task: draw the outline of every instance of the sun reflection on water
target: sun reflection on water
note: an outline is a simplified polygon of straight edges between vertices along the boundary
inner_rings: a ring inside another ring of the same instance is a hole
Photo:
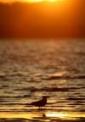
[[[65,117],[65,113],[61,112],[49,112],[49,110],[46,114],[47,117],[57,117],[61,118]]]
[[[61,111],[63,112],[52,111],[48,110],[50,111],[46,110],[40,110],[42,111],[38,110],[37,111],[33,112],[35,111],[27,112],[0,112],[0,119],[3,118],[9,119],[10,118],[18,118],[27,119],[40,118],[44,118],[44,119],[48,118],[50,120],[52,118],[63,120],[75,120],[81,118],[85,118],[85,113],[77,112],[67,112]]]
[[[54,112],[48,111],[47,113],[46,111],[46,116],[49,117],[55,118],[59,118],[63,120],[75,120],[79,118],[84,118],[85,117],[85,113],[83,113],[83,114],[79,112],[80,113],[76,112]]]

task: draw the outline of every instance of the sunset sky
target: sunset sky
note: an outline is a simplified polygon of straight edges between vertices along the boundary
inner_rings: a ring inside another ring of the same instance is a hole
[[[52,1],[50,2],[55,1],[59,1],[57,0],[0,0],[2,2],[17,2],[15,1],[22,2],[37,2],[48,1]]]
[[[29,35],[36,37],[36,36],[47,37],[51,36],[53,37],[58,36],[67,37],[75,37],[73,36],[80,37],[84,37],[85,35],[85,0],[0,0],[2,2],[17,2],[15,1],[22,2],[27,2],[31,1],[33,3],[37,2],[36,3],[40,2],[40,4],[23,4],[25,3],[19,4],[13,4],[12,3],[11,8],[9,4],[7,4],[1,5],[0,10],[0,24],[1,26],[0,37],[9,36],[22,36],[22,35],[26,37],[27,35],[29,38]],[[47,2],[47,4],[43,4],[42,1]]]
[[[44,2],[42,1],[47,2],[57,2],[62,1],[60,2],[65,1],[67,0],[0,0],[0,2],[17,2],[15,1],[22,2]]]

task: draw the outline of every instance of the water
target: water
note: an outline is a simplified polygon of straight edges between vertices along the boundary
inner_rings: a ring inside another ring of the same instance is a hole
[[[0,122],[5,121],[21,121],[32,122],[36,121],[38,122],[45,121],[56,122],[62,120],[62,121],[67,120],[75,121],[77,120],[84,121],[85,115],[85,40],[79,40],[75,39],[77,40],[44,40],[39,41],[31,40],[32,41],[24,40],[11,40],[13,41],[5,40],[1,40],[0,43],[0,118],[5,118],[0,120]],[[45,95],[49,96],[48,98],[47,105],[40,110],[39,111],[37,107],[34,107],[27,104],[31,103],[32,101],[36,101],[40,99]],[[17,120],[12,118],[18,118]],[[6,115],[5,117],[3,116]]]

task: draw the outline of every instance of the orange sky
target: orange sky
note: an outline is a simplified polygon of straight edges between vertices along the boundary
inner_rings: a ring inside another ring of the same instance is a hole
[[[24,0],[0,0],[0,2],[11,2],[22,1],[26,1]]]
[[[17,0],[0,0],[0,2],[12,2],[17,1]],[[23,0],[18,0],[20,1],[21,1]]]
[[[24,37],[27,36],[31,35],[32,37],[39,36],[39,35],[43,37],[48,36],[50,37],[50,35],[55,37],[56,36],[70,36],[68,37],[77,36],[81,36],[81,37],[85,36],[85,0],[56,0],[56,5],[55,3],[47,4],[26,4],[20,4],[22,5],[17,4],[9,6],[9,4],[5,5],[6,6],[0,5],[2,6],[0,9],[0,31],[1,29],[0,35],[4,37],[5,35],[10,36],[16,36],[20,35],[21,36],[23,35]],[[30,1],[28,0],[0,0],[0,1],[4,2],[23,1]],[[51,0],[47,0],[45,1],[49,1]],[[35,0],[31,0],[33,1]],[[44,1],[46,0],[42,0]],[[18,5],[18,9],[17,7]],[[61,3],[63,4],[60,4]]]
[[[28,2],[32,1],[35,2],[48,1],[52,2],[59,1],[57,2],[62,1],[66,1],[64,0],[0,0],[0,2],[17,2],[15,1],[24,2]],[[69,0],[67,0],[67,1],[68,1]]]
[[[31,1],[31,0],[0,0],[0,2],[16,2],[16,1],[19,1],[19,2],[28,2],[28,1]],[[32,0],[33,2],[37,0]],[[38,1],[38,0],[37,1]]]

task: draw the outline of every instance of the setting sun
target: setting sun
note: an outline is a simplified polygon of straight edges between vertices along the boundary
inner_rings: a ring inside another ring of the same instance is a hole
[[[62,2],[64,0],[24,0],[27,2]]]
[[[56,0],[27,0],[27,2],[56,2]]]

